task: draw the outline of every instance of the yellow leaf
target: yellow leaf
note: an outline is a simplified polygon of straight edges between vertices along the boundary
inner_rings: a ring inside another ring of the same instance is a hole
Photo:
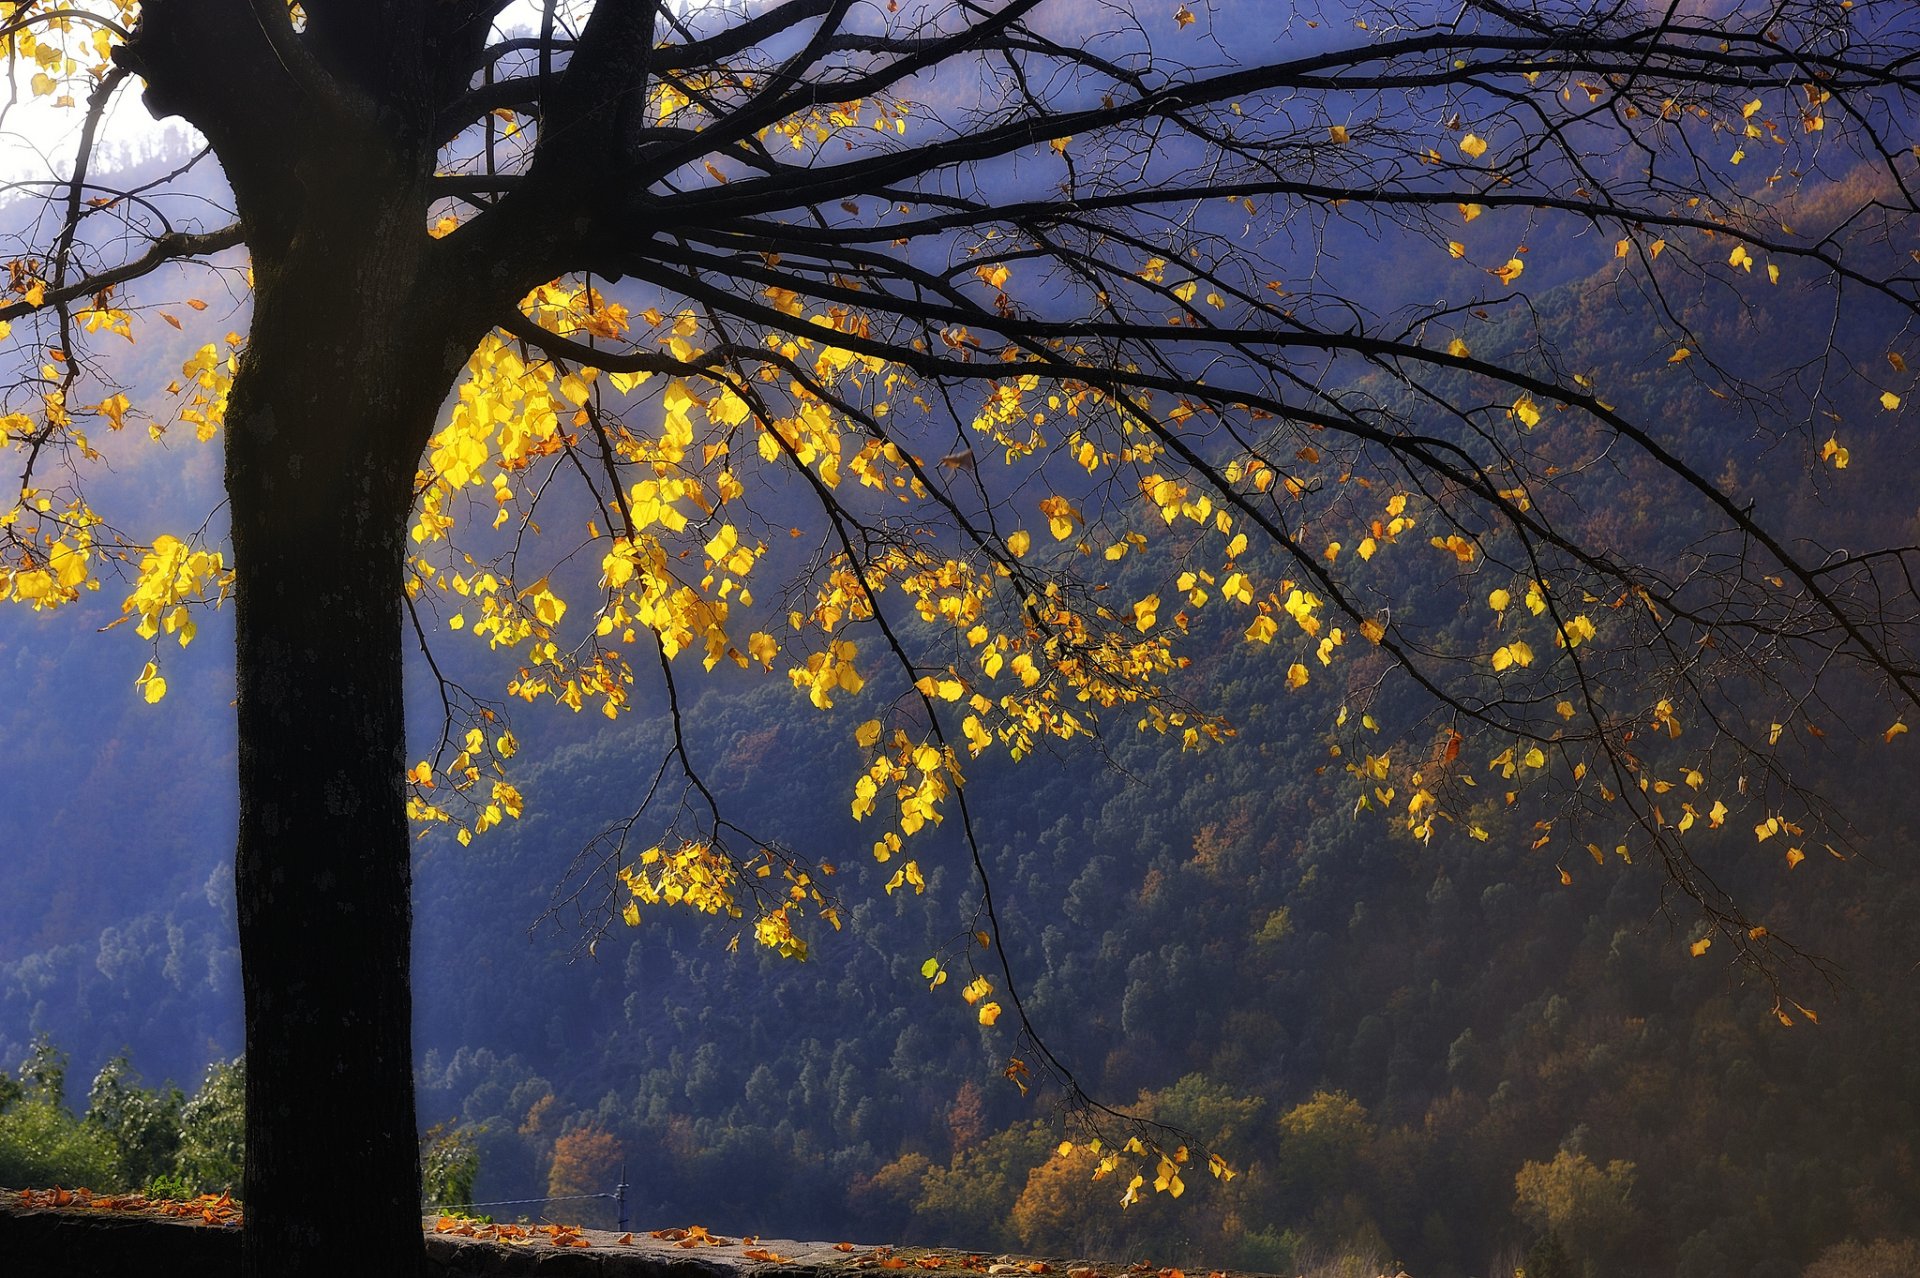
[[[1823,445],[1820,456],[1823,461],[1831,461],[1835,469],[1844,469],[1848,466],[1850,459],[1850,454],[1848,449],[1839,444],[1836,437],[1831,437]]]
[[[1456,337],[1450,341],[1447,350],[1448,354],[1457,358],[1467,358],[1470,354],[1470,350],[1463,340]]]
[[[1805,860],[1805,854],[1800,848],[1791,847],[1787,850],[1786,858],[1790,870]]]
[[[1891,391],[1881,393],[1880,404],[1888,411],[1892,411],[1898,408],[1902,402],[1900,397]]]
[[[1190,25],[1196,21],[1195,16],[1183,3],[1176,10],[1173,16],[1177,24],[1182,27]]]
[[[979,1007],[977,1015],[980,1024],[986,1026],[993,1026],[1001,1014],[1000,1005],[996,1002],[987,1002]]]
[[[881,723],[877,718],[861,724],[857,727],[855,735],[857,744],[864,748],[873,746],[878,740],[882,730]]]
[[[1157,610],[1160,602],[1158,594],[1152,594],[1137,602],[1133,607],[1134,623],[1137,629],[1143,633],[1152,629],[1157,619]]]
[[[1745,245],[1736,245],[1729,256],[1729,264],[1741,268],[1750,273],[1752,269],[1753,261]]]
[[[1693,943],[1690,947],[1690,954],[1694,957],[1699,957],[1705,954],[1711,946],[1712,938],[1708,935]]]
[[[1909,732],[1908,726],[1902,721],[1897,721],[1884,732],[1884,741],[1890,744],[1896,736]]]
[[[1505,265],[1490,272],[1500,279],[1502,283],[1510,285],[1523,273],[1525,265],[1521,258],[1515,257],[1509,259]]]
[[[1350,141],[1348,131],[1344,125],[1331,125],[1329,129],[1329,142],[1336,144],[1345,144]]]
[[[1517,640],[1496,650],[1491,658],[1495,672],[1503,672],[1512,667],[1529,667],[1534,659],[1534,654],[1529,645],[1522,641]]]
[[[1681,346],[1674,351],[1667,359],[1667,364],[1676,364],[1682,362],[1691,357],[1692,353],[1689,347]]]
[[[1504,612],[1511,604],[1511,595],[1509,591],[1503,588],[1493,590],[1489,595],[1488,600],[1490,607],[1497,612]]]
[[[1308,683],[1308,672],[1305,666],[1299,663],[1294,663],[1289,668],[1286,679],[1287,687],[1291,690],[1296,690]]]
[[[1030,534],[1024,530],[1017,530],[1009,535],[1006,540],[1007,549],[1010,555],[1017,559],[1024,557],[1030,548],[1031,542]]]
[[[1488,148],[1488,143],[1474,134],[1469,133],[1460,140],[1459,147],[1462,152],[1471,158],[1477,159],[1483,155]]]

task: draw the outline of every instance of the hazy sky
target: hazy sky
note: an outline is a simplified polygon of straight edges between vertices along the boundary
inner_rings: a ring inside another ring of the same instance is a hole
[[[69,174],[84,116],[82,108],[56,108],[47,99],[30,100],[23,84],[19,100],[0,108],[0,179],[11,181]],[[123,89],[112,102],[101,135],[108,149],[121,142],[138,152],[143,143],[160,141],[168,129],[186,132],[188,127],[181,120],[155,121],[141,102],[138,93]]]

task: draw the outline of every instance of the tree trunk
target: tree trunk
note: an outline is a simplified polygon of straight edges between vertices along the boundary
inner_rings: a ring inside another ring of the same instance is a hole
[[[422,1254],[417,1143],[412,1074],[410,851],[403,788],[402,614],[404,557],[415,467],[461,354],[450,325],[421,303],[418,204],[406,199],[308,223],[340,227],[339,235],[317,233],[272,263],[256,262],[256,316],[228,410],[227,473],[235,555],[240,817],[236,870],[246,1027],[245,1271],[247,1278],[418,1274]]]

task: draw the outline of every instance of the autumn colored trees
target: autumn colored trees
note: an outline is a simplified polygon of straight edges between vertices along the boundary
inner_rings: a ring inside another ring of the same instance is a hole
[[[1753,368],[1685,297],[1795,288],[1837,315],[1912,311],[1910,153],[1916,15],[1896,0],[1801,0],[1703,13],[1564,3],[1362,8],[1332,24],[1264,6],[1143,7],[1090,33],[1087,5],[1035,0],[964,6],[789,0],[750,7],[548,2],[528,30],[497,0],[125,0],[60,7],[9,0],[0,24],[35,93],[81,113],[79,151],[8,263],[15,376],[0,427],[20,488],[0,523],[0,596],[43,611],[124,576],[146,699],[166,696],[164,638],[189,641],[197,608],[229,596],[236,610],[241,817],[235,869],[247,1010],[247,1258],[252,1275],[417,1266],[419,1173],[411,1089],[409,820],[467,842],[520,813],[507,701],[619,715],[656,679],[676,731],[627,821],[594,845],[592,912],[609,921],[691,906],[789,958],[844,920],[826,867],[754,838],[720,811],[686,738],[677,688],[692,664],[775,670],[820,709],[858,704],[852,802],[896,891],[923,891],[943,823],[970,849],[969,769],[1133,723],[1197,750],[1231,730],[1189,677],[1185,641],[1205,609],[1283,664],[1289,689],[1342,678],[1353,692],[1328,728],[1355,802],[1419,839],[1484,839],[1486,794],[1548,784],[1566,799],[1535,836],[1571,865],[1652,859],[1707,923],[1695,946],[1769,974],[1792,952],[1703,863],[1705,832],[1734,827],[1789,858],[1845,851],[1844,826],[1781,754],[1842,726],[1896,739],[1919,698],[1910,548],[1837,539],[1803,507],[1738,490],[1686,425],[1648,412],[1650,379],[1683,379],[1833,484],[1856,462],[1847,419],[1900,411],[1909,390],[1900,343],[1832,324],[1793,369]],[[188,430],[223,446],[231,552],[187,530],[125,532],[87,496],[99,457]],[[140,82],[147,108],[198,128],[232,190],[231,219],[89,184],[87,162],[108,103]],[[985,883],[976,926],[922,969],[1009,1035],[1008,1078],[1069,1074],[1028,1021]],[[1538,323],[1531,296],[1566,279],[1549,226],[1611,243],[1616,340],[1638,346],[1634,375],[1600,385],[1580,345]],[[181,276],[196,264],[248,293],[244,330],[198,351],[169,390],[118,385],[115,345],[202,299]],[[505,650],[504,692],[478,694],[435,674],[445,732],[426,759],[406,754],[403,644],[451,631]],[[1374,560],[1433,555],[1498,642],[1460,645],[1443,608],[1401,606]],[[1591,476],[1623,475],[1689,547],[1681,560],[1582,521]],[[1180,1183],[1175,1148],[1089,1149],[1130,1194]],[[1391,678],[1424,690],[1427,708],[1379,735],[1368,690]],[[358,1186],[351,1231],[307,1192],[314,1180]],[[1178,566],[1139,552],[1172,537]]]

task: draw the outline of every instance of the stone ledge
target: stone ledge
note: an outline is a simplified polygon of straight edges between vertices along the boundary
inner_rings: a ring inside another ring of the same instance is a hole
[[[426,1233],[426,1278],[567,1278],[827,1278],[848,1278],[872,1269],[875,1278],[897,1271],[912,1271],[912,1278],[932,1278],[937,1274],[1026,1278],[1030,1274],[1069,1275],[1068,1267],[1037,1262],[1020,1263],[948,1249],[900,1249],[767,1239],[754,1239],[755,1258],[742,1240],[687,1248],[640,1231],[628,1236],[600,1230],[567,1231],[562,1237],[587,1244],[560,1245],[538,1228],[526,1241],[504,1242],[437,1232]],[[0,1271],[26,1278],[235,1278],[240,1270],[240,1230],[233,1224],[210,1224],[138,1212],[82,1208],[21,1207],[13,1193],[0,1190]]]

